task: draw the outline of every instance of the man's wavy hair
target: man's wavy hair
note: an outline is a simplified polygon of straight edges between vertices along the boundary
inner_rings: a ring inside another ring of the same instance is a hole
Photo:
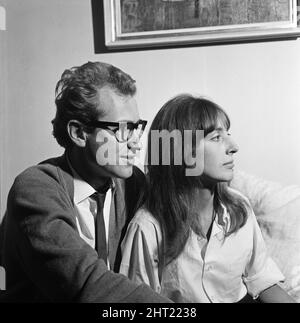
[[[85,124],[95,120],[103,115],[100,104],[99,90],[104,87],[107,86],[116,91],[118,94],[126,96],[134,96],[136,92],[136,88],[135,81],[130,76],[114,66],[106,63],[98,62],[89,62],[81,66],[65,70],[56,86],[55,92],[56,116],[52,121],[53,127],[53,135],[56,139],[59,145],[65,148],[70,147],[71,140],[67,131],[67,125],[70,120],[77,120]],[[85,127],[86,132],[91,132],[92,128]]]

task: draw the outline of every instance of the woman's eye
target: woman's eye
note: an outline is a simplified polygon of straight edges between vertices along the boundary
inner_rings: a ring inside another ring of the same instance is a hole
[[[221,137],[220,135],[217,135],[211,138],[213,139],[210,140],[216,141],[220,141]]]

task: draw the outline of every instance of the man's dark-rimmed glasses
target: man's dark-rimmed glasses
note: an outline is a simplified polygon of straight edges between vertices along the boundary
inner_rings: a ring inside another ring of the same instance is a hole
[[[126,142],[130,140],[135,132],[139,139],[142,135],[147,124],[147,120],[140,120],[136,122],[137,123],[124,121],[120,122],[95,121],[88,123],[87,126],[91,126],[91,127],[103,129],[109,131],[113,133],[118,142]]]

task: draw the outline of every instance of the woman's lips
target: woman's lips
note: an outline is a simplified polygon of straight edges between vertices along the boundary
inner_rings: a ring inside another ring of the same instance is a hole
[[[232,161],[233,162],[228,162],[223,164],[223,166],[224,166],[229,169],[233,169],[234,167],[234,162]]]

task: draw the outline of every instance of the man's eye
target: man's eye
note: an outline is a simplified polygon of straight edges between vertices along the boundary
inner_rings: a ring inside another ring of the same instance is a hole
[[[118,131],[120,129],[117,127],[109,127],[108,130],[114,132]]]

